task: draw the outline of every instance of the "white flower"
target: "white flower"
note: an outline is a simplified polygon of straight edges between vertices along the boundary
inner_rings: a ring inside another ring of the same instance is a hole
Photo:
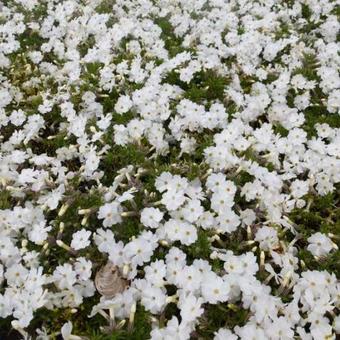
[[[202,279],[202,274],[199,270],[199,269],[194,266],[186,266],[180,271],[178,279],[177,277],[178,286],[184,290],[186,292],[190,292],[195,293],[200,287]]]
[[[210,212],[209,211],[205,211],[196,222],[197,225],[202,227],[204,229],[209,229],[213,228],[216,224],[214,215]]]
[[[10,116],[11,123],[15,125],[15,126],[19,126],[23,124],[26,119],[25,113],[22,110],[18,109],[20,110],[16,110],[12,111],[11,115]]]
[[[141,213],[141,223],[147,227],[152,228],[156,228],[159,226],[159,222],[163,219],[163,215],[165,215],[157,208],[149,207],[151,208],[144,208]]]
[[[290,187],[292,195],[296,198],[300,198],[308,193],[309,187],[308,182],[299,180],[294,180],[296,181],[292,182],[291,187]]]
[[[194,222],[203,214],[204,210],[199,200],[191,199],[193,200],[189,200],[186,204],[181,210],[185,219],[189,222],[193,223]]]
[[[85,171],[86,175],[91,176],[94,171],[98,168],[100,159],[96,153],[95,150],[92,150],[86,154]]]
[[[87,260],[83,257],[79,257],[78,256],[77,261],[74,266],[75,266],[75,271],[78,276],[80,280],[86,281],[87,280],[91,277],[92,267],[92,262],[89,260]]]
[[[122,114],[128,112],[132,106],[132,102],[129,96],[125,95],[121,96],[120,96],[117,102],[114,107],[115,111],[120,114]]]
[[[70,334],[72,333],[73,326],[71,321],[69,321],[63,325],[61,329],[61,334],[64,340],[81,340],[81,337],[79,336],[74,335]]]
[[[163,192],[169,189],[173,178],[172,174],[168,172],[163,172],[161,175],[156,178],[155,185],[156,189],[160,192]]]
[[[172,219],[165,223],[163,227],[167,237],[170,241],[179,241],[183,244],[185,245],[189,245],[193,243],[197,240],[197,232],[196,228],[192,225],[186,222],[178,220]]]
[[[212,195],[211,200],[211,208],[217,213],[221,213],[221,214],[225,213],[226,210],[230,210],[230,209],[234,204],[234,199],[232,195],[227,195],[222,191],[217,191]]]
[[[255,240],[260,243],[259,244],[261,249],[266,250],[271,250],[275,248],[278,244],[279,238],[278,240],[277,232],[274,228],[265,226],[262,226],[256,233]]]
[[[15,304],[12,298],[9,294],[0,294],[0,315],[2,318],[6,318],[8,316],[12,314],[14,307]]]
[[[236,326],[234,329],[235,333],[239,336],[241,340],[258,339],[266,339],[268,338],[265,334],[264,330],[259,326],[258,326],[254,323],[248,322],[247,324],[242,327]]]
[[[227,301],[229,295],[230,287],[227,281],[225,281],[214,273],[212,272],[205,275],[203,279],[202,286],[201,284],[202,295],[205,301],[214,304]]]
[[[335,317],[333,322],[334,324],[333,329],[334,327],[335,332],[338,334],[340,334],[340,315]]]
[[[19,286],[25,282],[28,272],[28,271],[23,265],[19,264],[15,264],[8,268],[4,275],[9,285],[18,286]]]
[[[2,264],[0,264],[0,284],[2,284],[4,276],[3,273],[4,275],[4,268]]]
[[[191,323],[179,322],[176,316],[173,316],[171,320],[169,320],[165,328],[154,328],[151,332],[151,340],[176,339],[177,340],[185,340],[190,338],[190,334],[193,330],[193,324]]]
[[[46,226],[44,221],[39,222],[41,223],[35,223],[29,231],[28,236],[30,240],[38,245],[40,245],[47,239],[48,235],[48,232],[53,228],[50,226]]]
[[[0,91],[0,108],[6,107],[11,101],[12,99],[12,97],[9,91],[5,88],[1,88]]]
[[[65,265],[60,265],[56,267],[55,271],[53,273],[53,278],[55,279],[57,286],[61,289],[67,288],[71,288],[76,282],[76,273],[73,269],[71,265],[68,263],[63,264]]]
[[[143,289],[141,298],[141,302],[145,309],[149,311],[153,314],[156,314],[162,311],[166,303],[166,297],[167,297],[163,289],[147,284]]]
[[[315,126],[315,128],[318,134],[321,138],[328,138],[333,136],[334,131],[328,124],[324,123],[323,124],[317,123]]]
[[[167,264],[171,264],[175,263],[180,265],[183,268],[185,266],[186,262],[186,255],[183,251],[176,247],[171,247],[166,256],[166,262]]]
[[[99,227],[93,237],[94,240],[100,252],[109,252],[109,251],[112,247],[112,245],[115,245],[115,239],[112,231],[108,229],[105,230]]]
[[[197,298],[193,295],[192,294],[186,295],[182,294],[180,297],[179,301],[178,306],[181,311],[180,314],[181,314],[182,322],[187,323],[193,322],[194,321],[203,314],[204,310],[202,307],[203,302],[203,298]]]
[[[327,255],[331,250],[335,248],[335,246],[331,239],[324,234],[317,232],[308,238],[307,240],[309,243],[307,250],[311,252],[313,255],[318,257]]]
[[[241,211],[240,215],[242,222],[243,223],[248,226],[255,222],[256,216],[255,212],[251,209],[246,209],[242,211]]]
[[[127,128],[123,125],[121,124],[117,124],[113,126],[114,132],[114,142],[118,145],[126,145],[129,141],[129,132]]]
[[[333,333],[331,325],[327,322],[329,322],[327,318],[326,320],[323,320],[323,322],[319,322],[311,325],[311,330],[310,332],[314,340],[315,339],[323,339],[332,338]]]
[[[161,202],[165,205],[167,210],[172,211],[178,209],[186,200],[186,198],[183,191],[169,190],[163,194]]]
[[[76,250],[82,249],[85,248],[90,245],[90,241],[89,239],[91,235],[91,232],[84,229],[81,229],[72,235],[71,247]]]
[[[109,227],[122,221],[121,214],[123,210],[122,209],[121,205],[117,202],[113,202],[111,203],[107,203],[100,207],[98,214],[98,218],[100,219],[104,219],[103,224],[104,227]]]
[[[267,326],[268,327],[266,331],[266,332],[270,337],[272,339],[288,340],[294,338],[294,333],[289,323],[285,318],[281,316],[282,317],[276,318],[274,319],[272,323]]]
[[[185,153],[190,154],[192,154],[195,150],[197,144],[196,140],[192,137],[184,138],[181,141],[180,146],[181,150],[181,154]]]
[[[153,248],[151,244],[146,240],[140,237],[128,243],[125,247],[124,252],[125,250],[125,254],[130,260],[132,265],[142,265],[144,262],[148,262],[153,253]]]
[[[153,283],[153,285],[158,286],[162,286],[164,277],[166,276],[166,270],[167,268],[163,260],[158,260],[154,262],[144,268],[146,280]]]
[[[222,230],[224,232],[230,233],[236,230],[237,228],[240,224],[240,220],[239,216],[230,209],[228,209],[223,212],[221,212],[216,218],[217,223],[218,221],[218,228]]]
[[[212,173],[207,179],[206,184],[207,188],[212,191],[215,192],[216,192],[221,189],[224,184],[226,183],[226,179],[224,174],[220,173]]]
[[[224,328],[220,328],[217,332],[214,333],[214,340],[236,340],[239,338],[229,330]]]
[[[43,58],[43,54],[39,51],[30,51],[28,55],[30,59],[31,59],[34,64],[39,64]]]
[[[224,268],[228,274],[235,274],[245,276],[251,275],[255,275],[258,270],[257,260],[253,253],[248,252],[240,256],[235,256],[230,250],[224,255],[220,255],[220,257],[224,262]]]

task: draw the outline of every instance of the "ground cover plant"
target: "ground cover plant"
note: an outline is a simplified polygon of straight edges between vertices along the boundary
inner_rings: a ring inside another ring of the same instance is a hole
[[[0,339],[137,339],[214,339],[218,340],[255,339],[336,339],[340,332],[340,194],[340,152],[339,1],[327,0],[2,0],[0,8]]]

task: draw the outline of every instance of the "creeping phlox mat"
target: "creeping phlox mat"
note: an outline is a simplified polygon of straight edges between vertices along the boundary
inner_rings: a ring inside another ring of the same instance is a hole
[[[0,340],[86,339],[185,340],[189,339],[242,340],[330,340],[340,337],[340,190],[340,35],[340,2],[331,0],[0,0]]]

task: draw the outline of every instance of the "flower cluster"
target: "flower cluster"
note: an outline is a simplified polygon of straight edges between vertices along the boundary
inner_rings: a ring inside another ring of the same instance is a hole
[[[338,206],[340,199],[340,136],[339,15],[338,0],[249,1],[239,0],[90,0],[17,0],[0,3],[0,338],[7,338],[16,332],[26,339],[44,340],[58,337],[68,340],[114,337],[130,339],[205,339],[228,340],[268,339],[272,340],[299,339],[305,340],[334,339],[340,335],[340,216]]]

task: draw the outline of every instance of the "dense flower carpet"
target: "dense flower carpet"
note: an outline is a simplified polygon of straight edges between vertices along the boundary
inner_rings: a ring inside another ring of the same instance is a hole
[[[210,339],[219,340],[334,340],[340,338],[340,48],[340,2],[334,0],[3,0],[0,4],[0,340],[67,340],[164,340]]]

